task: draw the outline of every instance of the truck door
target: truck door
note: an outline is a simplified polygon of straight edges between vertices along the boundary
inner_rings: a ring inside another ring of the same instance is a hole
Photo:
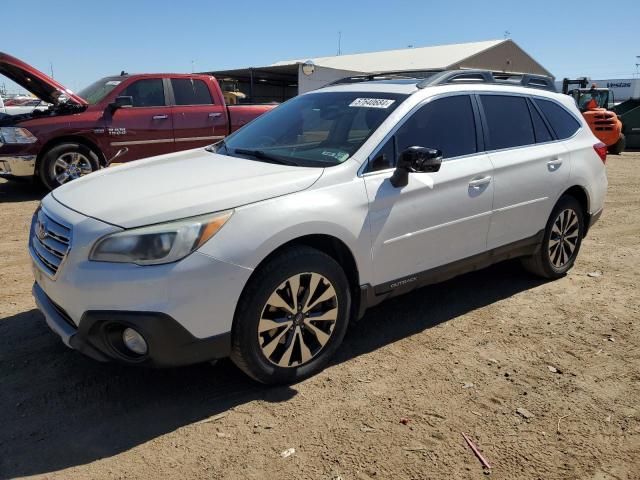
[[[134,160],[175,151],[172,111],[167,101],[167,97],[162,78],[144,78],[135,81],[128,85],[118,96],[128,96],[132,98],[133,106],[105,112],[105,133],[108,138],[111,150],[114,154],[123,148],[128,150],[117,158],[118,162]]]
[[[206,82],[201,79],[191,78],[170,78],[170,84],[173,96],[173,103],[172,110],[173,114],[176,149],[183,150],[205,146],[214,143],[228,134],[228,122],[226,106],[221,98],[216,102]]]

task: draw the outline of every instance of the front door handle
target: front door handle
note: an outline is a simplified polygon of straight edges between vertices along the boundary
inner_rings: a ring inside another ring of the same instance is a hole
[[[490,183],[492,178],[491,176],[486,176],[484,177],[472,180],[469,183],[469,187],[475,189],[475,190],[479,190],[484,186]]]
[[[549,171],[556,171],[562,164],[563,160],[559,158],[555,158],[553,159],[548,161],[547,164]]]
[[[212,112],[208,114],[209,119],[210,118],[217,118],[221,116],[222,114],[219,112]]]
[[[161,120],[168,119],[168,115],[164,114],[162,115],[154,115],[152,118],[155,120]]]

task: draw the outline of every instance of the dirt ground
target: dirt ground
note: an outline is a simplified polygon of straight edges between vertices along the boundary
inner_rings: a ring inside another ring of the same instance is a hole
[[[250,381],[228,361],[173,370],[145,370],[97,363],[66,348],[47,328],[31,297],[32,278],[26,246],[29,220],[42,194],[30,186],[0,182],[0,478],[31,476],[48,478],[115,479],[133,478],[260,479],[368,479],[485,478],[481,465],[460,434],[469,434],[492,466],[490,477],[502,479],[640,479],[640,338],[637,323],[640,316],[640,153],[626,153],[608,160],[610,187],[604,215],[585,241],[575,268],[562,280],[545,283],[523,272],[517,262],[508,262],[394,299],[368,312],[364,320],[351,330],[337,359],[321,374],[291,387],[265,388]],[[295,453],[283,459],[282,452],[295,448]]]

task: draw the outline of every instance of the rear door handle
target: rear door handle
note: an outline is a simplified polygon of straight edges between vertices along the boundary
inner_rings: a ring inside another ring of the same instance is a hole
[[[491,176],[486,176],[484,177],[472,180],[469,183],[469,187],[478,190],[482,187],[490,183],[492,178]]]
[[[222,114],[219,112],[212,112],[208,114],[209,119],[210,118],[217,118],[221,116]]]
[[[165,115],[154,115],[152,118],[155,120],[161,120],[168,119],[168,115],[164,114]]]
[[[562,164],[563,160],[559,158],[555,158],[547,162],[547,166],[550,171],[554,171],[558,169]]]

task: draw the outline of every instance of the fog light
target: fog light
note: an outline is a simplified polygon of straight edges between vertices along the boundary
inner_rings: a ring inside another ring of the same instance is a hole
[[[139,355],[143,355],[147,353],[148,349],[147,344],[143,336],[135,330],[131,328],[125,328],[122,334],[122,338],[125,345],[128,349],[135,353]]]

